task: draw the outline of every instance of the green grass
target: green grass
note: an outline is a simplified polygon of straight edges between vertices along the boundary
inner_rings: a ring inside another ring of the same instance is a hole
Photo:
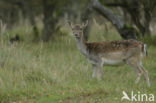
[[[87,61],[80,53],[77,49],[74,39],[70,35],[63,36],[63,35],[48,43],[35,43],[29,42],[25,40],[23,42],[12,44],[8,44],[5,40],[5,42],[1,41],[0,60],[0,103],[10,103],[14,102],[19,103],[128,103],[128,101],[121,101],[122,93],[123,90],[129,93],[133,90],[134,92],[149,93],[153,93],[156,97],[156,63],[155,65],[156,57],[156,47],[151,46],[148,48],[149,54],[148,61],[143,63],[145,67],[149,73],[151,83],[151,87],[147,87],[145,81],[142,76],[142,78],[138,85],[134,83],[136,78],[135,74],[132,69],[125,65],[119,67],[115,67],[103,66],[103,74],[101,82],[90,77],[92,72],[91,65]],[[94,32],[92,33],[90,41],[97,41],[98,37],[100,40],[100,36],[102,36],[102,30],[100,33]],[[117,35],[117,33],[114,34],[111,30],[107,39],[106,37],[104,40],[112,39],[113,35]],[[17,32],[22,32],[17,30],[8,33],[14,34]],[[95,33],[96,35],[94,38],[93,34]],[[119,39],[119,37],[116,38]]]

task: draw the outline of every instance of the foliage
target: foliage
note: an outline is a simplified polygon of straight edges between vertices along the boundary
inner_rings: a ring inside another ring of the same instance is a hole
[[[153,45],[151,46],[156,46],[156,35],[154,35],[150,37],[148,36],[141,39],[141,40],[150,46]]]
[[[135,28],[129,25],[126,25],[126,23],[122,29],[121,28],[123,35],[123,37],[126,36],[124,37],[128,39],[129,38],[140,38],[141,36],[138,30]],[[132,36],[132,34],[133,34],[133,35]]]

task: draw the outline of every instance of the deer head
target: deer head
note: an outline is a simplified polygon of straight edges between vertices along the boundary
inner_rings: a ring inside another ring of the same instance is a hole
[[[73,34],[73,35],[75,38],[79,38],[83,36],[83,31],[86,26],[87,26],[88,22],[88,19],[87,21],[81,24],[77,24],[73,25],[71,21],[68,21],[68,23],[72,30]]]

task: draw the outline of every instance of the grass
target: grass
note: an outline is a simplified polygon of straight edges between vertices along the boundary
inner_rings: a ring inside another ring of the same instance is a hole
[[[0,60],[0,103],[129,103],[126,100],[121,102],[122,92],[123,90],[129,93],[133,91],[137,93],[139,91],[142,93],[153,93],[156,97],[156,63],[155,65],[156,57],[156,47],[151,46],[148,48],[149,54],[147,64],[144,60],[144,66],[149,72],[150,79],[151,83],[151,87],[147,87],[145,81],[142,76],[141,80],[137,86],[134,82],[136,78],[135,74],[132,69],[125,65],[118,67],[111,67],[107,66],[103,67],[103,73],[102,80],[100,81],[91,78],[91,66],[86,60],[80,53],[77,49],[74,39],[69,35],[64,36],[62,35],[53,41],[46,43],[35,43],[24,40],[20,43],[8,44],[6,39],[5,41],[1,41]],[[116,32],[112,30],[108,32],[108,38],[103,38],[103,29],[99,32],[93,31],[91,37],[90,41],[97,41],[97,37],[100,42],[102,40],[119,39]],[[20,28],[17,30],[10,31],[5,34],[11,35],[23,32]],[[26,38],[30,37],[31,32],[29,31],[23,33],[28,33]],[[96,38],[92,35],[96,33]],[[115,34],[117,38],[112,38]]]

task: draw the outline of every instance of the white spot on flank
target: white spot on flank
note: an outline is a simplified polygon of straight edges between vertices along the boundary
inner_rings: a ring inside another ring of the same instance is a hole
[[[102,59],[103,64],[106,64],[113,65],[122,63],[123,61],[119,59],[118,60],[114,60],[103,58]]]

